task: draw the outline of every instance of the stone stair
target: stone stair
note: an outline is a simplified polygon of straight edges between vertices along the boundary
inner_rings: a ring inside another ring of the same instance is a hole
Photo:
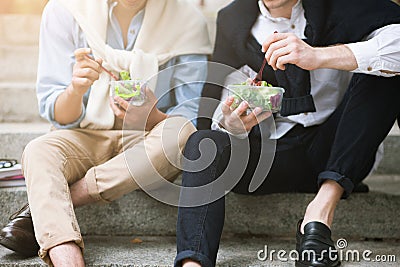
[[[35,92],[35,84],[38,59],[38,41],[40,21],[40,15],[30,14],[0,14],[0,77],[0,97],[1,101],[0,110],[0,123],[11,122],[38,122],[43,121],[38,114],[38,107]],[[5,126],[0,125],[0,130]]]
[[[81,230],[84,235],[154,235],[167,236],[175,234],[175,228],[177,209],[157,201],[140,191],[136,191],[128,194],[116,201],[106,205],[93,205],[76,209],[77,216]],[[400,205],[400,175],[373,175],[366,180],[373,192],[353,194],[348,200],[341,202],[337,210],[333,232],[345,237],[358,238],[400,238],[400,231],[398,213]],[[294,235],[296,222],[302,217],[306,206],[312,198],[314,194],[303,194],[299,193],[287,194],[275,194],[263,196],[247,196],[229,193],[226,200],[226,218],[224,232],[231,234],[254,235],[264,235],[276,237],[290,237]],[[0,189],[0,225],[5,225],[8,219],[8,215],[19,209],[27,200],[25,187]]]
[[[77,209],[77,216],[87,247],[85,257],[87,266],[171,266],[176,252],[174,238],[177,209],[154,200],[141,191],[135,191],[108,205],[93,205]],[[268,261],[264,262],[257,260],[256,252],[266,245],[271,249],[293,249],[294,242],[295,224],[302,215],[307,204],[312,198],[313,194],[276,194],[264,196],[245,196],[229,193],[226,202],[226,221],[224,231],[225,238],[222,242],[218,260],[218,266],[293,266],[293,262]],[[366,179],[366,183],[370,186],[371,192],[354,194],[347,200],[341,202],[336,212],[333,228],[334,238],[344,238],[358,250],[372,249],[377,253],[400,256],[399,242],[400,234],[398,211],[400,206],[400,173],[395,159],[399,159],[400,133],[395,127],[385,142],[386,153],[382,164],[378,171]],[[3,123],[0,132],[0,156],[16,157],[20,154],[25,144],[30,140],[47,132],[49,128],[48,123]],[[27,200],[25,187],[0,188],[0,226],[5,225],[10,214],[19,209]],[[44,266],[38,258],[23,259],[4,248],[0,248],[0,266]],[[348,262],[343,266],[379,266],[364,261],[360,262]],[[143,244],[135,244],[130,241],[135,238],[143,239]],[[394,263],[386,263],[381,266],[399,266]]]
[[[35,84],[31,82],[0,82],[0,92],[1,98],[5,100],[0,107],[0,129],[6,129],[5,124],[10,122],[14,123],[19,123],[46,122],[39,115],[38,105],[35,90]]]
[[[90,236],[85,239],[85,255],[86,266],[91,267],[161,267],[172,266],[176,252],[174,237],[163,237],[130,235],[121,237],[113,236]],[[280,261],[277,256],[277,250],[284,250],[288,253],[283,257],[288,257],[289,252],[294,249],[294,245],[293,240],[287,239],[277,239],[266,237],[225,236],[221,242],[219,253],[217,259],[217,266],[221,267],[246,266],[256,267],[260,266],[281,267],[290,267],[295,265],[292,260],[284,261]],[[354,240],[348,240],[348,246],[344,251],[343,256],[348,251],[353,250],[357,250],[360,255],[364,251],[369,250],[373,253],[370,257],[372,261],[377,255],[389,257],[393,254],[398,262],[380,262],[363,260],[360,256],[361,261],[352,261],[350,256],[348,261],[342,261],[342,266],[349,267],[373,267],[399,266],[400,246],[398,242],[390,241],[382,242],[376,241]],[[0,266],[7,267],[27,266],[32,267],[46,266],[38,257],[26,259],[12,253],[8,253],[5,249],[0,248]],[[263,250],[266,245],[270,253],[272,249],[276,251],[273,255],[273,261],[269,258],[264,261],[258,260],[257,255],[258,251]],[[138,243],[133,239],[140,239],[143,243]]]

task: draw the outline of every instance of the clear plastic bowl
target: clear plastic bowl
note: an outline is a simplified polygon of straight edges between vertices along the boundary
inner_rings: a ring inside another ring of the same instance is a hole
[[[134,80],[127,80],[111,81],[110,84],[110,93],[111,97],[118,96],[129,102],[131,104],[135,106],[141,106],[145,101],[145,93],[142,81],[138,79]]]
[[[259,86],[251,85],[228,85],[229,96],[231,94],[234,98],[234,102],[231,107],[235,108],[244,100],[248,102],[250,108],[253,109],[259,107],[263,109],[263,111],[269,111],[275,113],[280,111],[283,95],[285,91],[283,88],[279,87]]]

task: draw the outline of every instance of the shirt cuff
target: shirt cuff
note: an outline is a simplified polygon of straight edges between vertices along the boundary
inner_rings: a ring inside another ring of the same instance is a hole
[[[215,122],[213,122],[211,128],[212,130],[216,130],[219,131],[224,132],[239,139],[245,139],[247,138],[249,133],[247,132],[240,134],[234,134],[230,132],[224,128],[219,125],[219,123]]]
[[[351,72],[357,73],[361,73],[380,76],[391,77],[395,74],[389,74],[381,72],[381,70],[388,70],[390,71],[396,69],[396,66],[393,65],[382,60],[379,55],[379,45],[377,39],[372,39],[355,43],[345,44],[351,50],[355,57],[359,67]]]
[[[55,128],[60,129],[66,129],[79,128],[81,122],[85,116],[86,112],[86,109],[84,104],[82,102],[82,106],[81,110],[82,110],[80,117],[75,121],[71,123],[63,125],[54,120],[55,115],[54,117],[55,104],[58,97],[63,91],[59,91],[55,93],[48,97],[47,102],[49,109],[47,113],[47,118],[48,120]]]
[[[369,39],[371,40],[354,43],[346,44],[346,45],[353,53],[356,59],[358,66],[359,67],[352,72],[360,72],[367,73],[373,71],[372,66],[378,59],[379,61],[378,52],[378,45],[375,39]]]
[[[86,112],[85,107],[82,102],[82,111],[80,117],[75,121],[71,123],[63,125],[58,123],[57,121],[53,120],[51,122],[54,126],[55,128],[60,129],[67,129],[80,128],[80,124],[84,118]]]

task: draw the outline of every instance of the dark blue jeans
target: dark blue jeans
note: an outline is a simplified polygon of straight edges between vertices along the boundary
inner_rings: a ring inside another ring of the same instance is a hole
[[[294,128],[283,137],[277,141],[275,157],[269,173],[265,173],[266,178],[259,188],[250,194],[266,194],[281,192],[316,192],[321,184],[328,179],[338,182],[345,190],[343,197],[346,198],[353,190],[355,185],[361,182],[369,173],[373,165],[377,148],[387,135],[400,113],[400,77],[387,78],[355,74],[341,104],[325,123],[320,125],[306,128],[299,125]],[[209,204],[196,207],[180,207],[178,211],[177,234],[177,255],[175,261],[175,266],[181,266],[183,260],[188,258],[200,262],[203,267],[215,266],[225,215],[225,197],[220,198]],[[200,171],[194,172],[183,172],[183,187],[198,187],[212,182],[220,176],[227,166],[232,144],[227,134],[215,131],[206,130],[194,133],[187,142],[184,154],[190,161],[200,158],[199,143],[205,139],[212,139],[216,145],[217,151],[216,157],[208,167]],[[260,127],[254,127],[249,135],[250,147],[250,156],[244,173],[232,191],[241,194],[249,194],[248,188],[260,154]],[[180,199],[190,199],[191,195],[182,190]]]

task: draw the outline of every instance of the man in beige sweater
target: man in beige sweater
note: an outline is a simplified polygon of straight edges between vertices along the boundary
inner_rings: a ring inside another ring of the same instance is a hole
[[[80,0],[55,0],[49,2],[44,11],[41,28],[37,92],[41,115],[53,123],[53,131],[30,142],[25,149],[22,160],[29,202],[0,233],[0,244],[26,256],[38,255],[48,264],[58,266],[84,266],[82,251],[84,247],[82,238],[73,208],[95,202],[109,202],[139,188],[138,180],[146,182],[157,176],[161,179],[173,180],[179,172],[180,155],[187,139],[196,130],[191,120],[197,116],[198,100],[207,71],[206,56],[211,50],[205,21],[198,11],[183,1],[167,0],[120,0],[116,1]],[[132,77],[150,81],[146,89],[147,101],[137,108],[118,96],[110,100],[109,93],[110,76],[103,67],[115,73],[128,69]],[[159,70],[168,69],[173,71],[168,71],[161,80],[155,76]],[[169,97],[157,99],[163,94]],[[168,88],[174,88],[174,92],[169,92]]]

